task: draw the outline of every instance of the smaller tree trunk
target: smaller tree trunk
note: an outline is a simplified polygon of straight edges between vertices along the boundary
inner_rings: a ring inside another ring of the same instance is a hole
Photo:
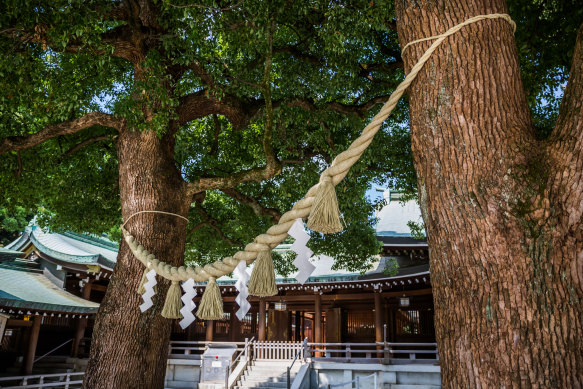
[[[115,269],[104,299],[101,304],[93,333],[90,358],[85,377],[84,388],[163,388],[166,368],[171,322],[160,315],[170,283],[158,276],[154,306],[144,313],[140,312],[139,305],[143,302],[137,290],[144,269],[142,264],[136,259],[122,239]],[[169,135],[159,138],[154,132],[121,131],[118,144],[120,187],[123,219],[127,220],[134,213],[145,210],[156,210],[174,213],[187,217],[190,203],[186,193],[186,186],[174,165],[173,151],[174,143]],[[176,266],[182,265],[184,260],[185,234],[185,221],[178,217],[160,214],[141,214],[131,219],[125,228],[146,248],[158,258]]]

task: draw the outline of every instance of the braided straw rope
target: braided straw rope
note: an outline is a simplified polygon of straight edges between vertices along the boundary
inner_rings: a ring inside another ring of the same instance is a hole
[[[335,187],[347,174],[349,170],[362,155],[385,120],[396,106],[401,97],[420,71],[437,47],[449,36],[455,33],[465,26],[486,19],[505,19],[516,31],[516,26],[508,14],[489,14],[473,17],[453,27],[443,34],[417,40],[410,42],[403,48],[403,53],[410,45],[425,41],[435,40],[413,67],[410,72],[398,86],[385,104],[348,149],[338,155],[327,169],[321,175],[319,183],[310,188],[303,199],[299,200],[290,210],[281,216],[278,224],[271,227],[265,233],[258,236],[241,251],[237,252],[233,257],[228,257],[205,266],[195,268],[188,266],[174,267],[157,259],[140,245],[135,240],[124,227],[127,222],[133,215],[121,226],[125,239],[134,255],[147,267],[155,270],[157,274],[171,281],[185,281],[190,278],[199,283],[231,273],[241,260],[245,260],[248,266],[254,261],[260,251],[274,248],[288,236],[288,231],[297,218],[305,219],[309,214],[318,188],[323,181],[330,180]]]

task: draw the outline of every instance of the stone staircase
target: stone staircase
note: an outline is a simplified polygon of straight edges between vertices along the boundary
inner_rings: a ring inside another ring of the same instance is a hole
[[[291,360],[265,360],[259,359],[252,362],[252,365],[248,366],[247,369],[234,387],[236,389],[266,389],[287,388],[287,367],[291,364]],[[301,362],[297,360],[291,370],[289,375],[292,383],[301,366]]]

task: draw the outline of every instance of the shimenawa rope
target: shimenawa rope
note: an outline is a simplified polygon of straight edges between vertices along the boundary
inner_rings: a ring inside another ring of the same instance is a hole
[[[147,268],[155,270],[157,274],[171,281],[185,281],[191,278],[198,282],[202,282],[231,273],[241,260],[246,261],[247,265],[251,264],[262,250],[271,250],[288,236],[287,232],[297,218],[303,219],[308,216],[313,205],[316,194],[324,182],[331,182],[335,186],[346,176],[351,166],[355,164],[370,144],[384,121],[396,106],[401,97],[420,71],[437,47],[449,36],[455,33],[465,26],[482,20],[500,18],[506,20],[516,31],[516,26],[508,14],[490,14],[473,17],[451,28],[442,34],[409,42],[402,50],[403,53],[410,45],[431,40],[435,40],[412,68],[410,72],[398,86],[385,104],[348,149],[336,156],[332,163],[321,175],[319,183],[310,188],[303,199],[299,200],[290,210],[282,215],[278,224],[272,226],[265,233],[258,236],[242,250],[233,255],[203,267],[194,267],[185,266],[175,267],[157,259],[140,245],[135,240],[124,227],[131,218],[141,213],[160,213],[174,215],[184,219],[189,220],[180,215],[159,211],[141,211],[131,215],[122,226],[122,231],[126,241],[134,254]]]

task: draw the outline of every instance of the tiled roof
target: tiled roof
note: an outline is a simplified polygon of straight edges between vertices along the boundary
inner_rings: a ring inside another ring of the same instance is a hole
[[[43,275],[42,271],[19,266],[13,263],[0,265],[0,306],[7,308],[13,308],[33,310],[87,314],[97,313],[99,304],[85,300],[70,293],[58,287]]]
[[[76,264],[87,265],[99,265],[107,269],[112,270],[116,262],[117,252],[117,248],[114,243],[100,239],[90,237],[71,233],[59,233],[45,232],[37,226],[33,226],[27,228],[21,237],[6,247],[13,249],[24,249],[30,242],[41,252],[49,256],[62,261]]]
[[[18,256],[22,254],[22,252],[14,250],[3,248],[5,247],[0,247],[0,261],[3,260],[10,259]]]

